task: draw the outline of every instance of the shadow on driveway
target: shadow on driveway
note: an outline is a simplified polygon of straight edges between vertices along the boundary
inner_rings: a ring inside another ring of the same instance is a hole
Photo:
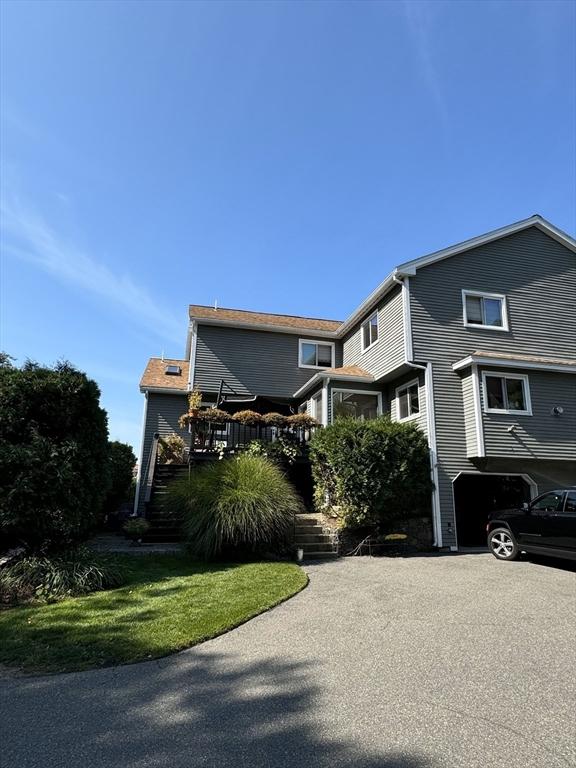
[[[5,712],[2,764],[27,768],[41,764],[43,768],[81,765],[85,768],[153,767],[180,768],[210,767],[289,768],[352,766],[356,768],[433,768],[433,763],[423,755],[391,752],[376,755],[367,747],[365,752],[319,726],[314,709],[321,706],[309,663],[297,663],[274,659],[248,663],[236,657],[209,652],[198,654],[184,654],[175,659],[89,673],[8,681],[10,708]]]

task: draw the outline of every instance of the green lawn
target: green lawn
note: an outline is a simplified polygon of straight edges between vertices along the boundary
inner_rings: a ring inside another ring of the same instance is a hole
[[[122,557],[129,569],[129,582],[123,587],[51,604],[13,608],[0,612],[0,663],[15,666],[27,671],[49,672],[78,670],[156,658],[188,647],[222,633],[257,615],[298,592],[307,584],[307,575],[297,566],[290,563],[266,562],[242,564],[205,564],[170,555],[127,556]]]

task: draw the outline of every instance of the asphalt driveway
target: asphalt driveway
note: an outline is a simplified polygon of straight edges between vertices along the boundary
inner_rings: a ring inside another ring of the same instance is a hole
[[[91,672],[48,677],[7,679],[2,682],[1,765],[12,768],[153,768],[239,767],[262,768],[350,767],[359,768],[555,768],[576,765],[576,576],[573,569],[529,562],[502,563],[485,554],[401,559],[348,559],[309,566],[310,586],[295,598],[226,635],[164,660]]]

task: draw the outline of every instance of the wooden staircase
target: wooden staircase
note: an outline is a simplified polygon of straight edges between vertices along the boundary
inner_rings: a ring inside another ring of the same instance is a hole
[[[169,483],[178,478],[188,476],[188,465],[164,464],[156,464],[151,497],[146,508],[146,518],[150,524],[150,529],[143,539],[147,542],[173,542],[181,540],[181,519],[171,515],[170,510],[166,508],[165,503]]]
[[[338,546],[337,535],[325,526],[321,515],[317,514],[308,513],[296,515],[295,524],[295,547],[304,549],[304,560],[309,560],[332,559],[338,557]]]

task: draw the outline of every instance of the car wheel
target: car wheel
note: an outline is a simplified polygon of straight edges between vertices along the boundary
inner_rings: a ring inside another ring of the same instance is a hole
[[[488,540],[488,546],[493,555],[498,559],[511,561],[516,559],[519,554],[519,548],[511,532],[506,528],[496,528],[489,533]]]

